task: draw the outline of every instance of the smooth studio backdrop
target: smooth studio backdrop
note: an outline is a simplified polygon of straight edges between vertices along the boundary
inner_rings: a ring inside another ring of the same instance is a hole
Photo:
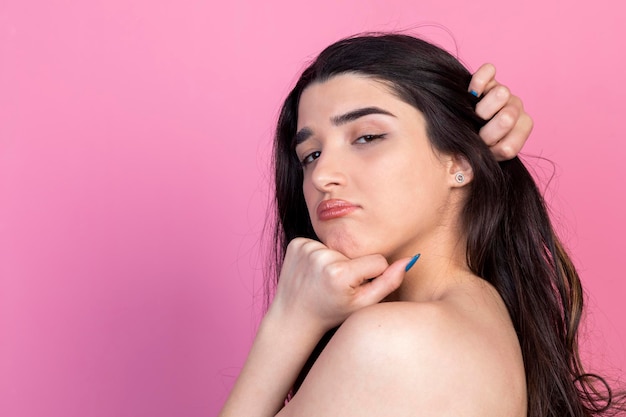
[[[625,245],[626,143],[624,132],[626,85],[624,6],[619,0],[584,2],[531,0],[522,2],[483,0],[258,1],[168,0],[0,0],[0,417],[216,416],[250,348],[262,303],[263,233],[271,177],[268,166],[272,132],[279,105],[307,61],[336,39],[365,30],[396,30],[410,28],[456,53],[473,70],[486,60],[497,64],[500,79],[521,97],[537,125],[524,152],[553,160],[555,173],[546,193],[554,218],[580,270],[588,295],[589,317],[582,336],[584,349],[592,368],[620,378],[626,369],[626,283],[623,265]],[[536,168],[539,178],[550,179],[554,167],[543,161]]]

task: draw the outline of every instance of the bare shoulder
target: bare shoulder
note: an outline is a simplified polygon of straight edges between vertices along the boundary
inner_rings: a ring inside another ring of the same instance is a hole
[[[401,302],[382,303],[365,308],[350,316],[337,332],[312,369],[298,393],[280,415],[369,416],[391,415],[398,416],[420,415],[459,416],[523,415],[525,400],[523,366],[515,348],[507,338],[492,334],[500,329],[485,327],[471,312],[459,311],[456,304],[438,301],[425,303]]]

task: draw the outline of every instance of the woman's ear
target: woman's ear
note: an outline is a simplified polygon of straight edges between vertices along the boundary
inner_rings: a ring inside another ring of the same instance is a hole
[[[452,188],[462,187],[468,184],[472,181],[473,177],[473,171],[471,166],[469,162],[466,157],[460,154],[452,155],[448,163],[448,172],[450,179],[450,184]]]

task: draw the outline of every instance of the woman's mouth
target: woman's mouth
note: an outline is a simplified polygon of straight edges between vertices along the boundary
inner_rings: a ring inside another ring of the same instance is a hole
[[[328,199],[330,200],[325,200],[320,203],[317,208],[317,216],[320,221],[324,221],[346,216],[355,210],[360,207],[358,206],[346,201],[337,199]]]

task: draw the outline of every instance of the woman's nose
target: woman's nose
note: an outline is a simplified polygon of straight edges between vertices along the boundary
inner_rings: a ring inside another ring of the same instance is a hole
[[[346,173],[347,167],[339,152],[323,151],[313,165],[313,171],[311,177],[314,186],[321,191],[328,191],[334,187],[344,185],[346,181]]]

